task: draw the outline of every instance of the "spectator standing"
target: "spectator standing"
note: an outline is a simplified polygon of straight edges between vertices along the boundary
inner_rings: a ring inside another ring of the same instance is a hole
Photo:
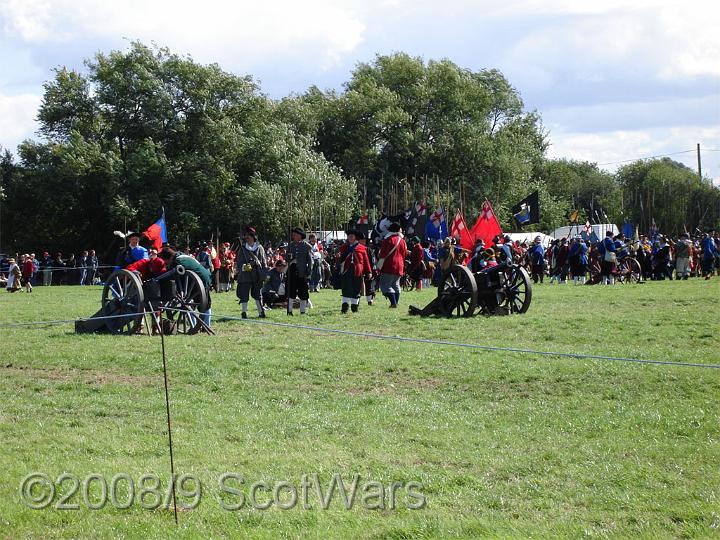
[[[65,272],[66,264],[62,257],[62,253],[58,252],[52,262],[52,273],[51,282],[57,285],[63,285],[65,278]]]
[[[99,262],[95,250],[89,250],[86,262],[87,277],[86,282],[90,285],[94,284],[97,273],[99,266]]]
[[[9,264],[8,270],[6,288],[7,291],[12,293],[21,290],[21,280],[22,276],[21,271],[16,262],[15,258],[11,257],[7,259],[8,266]]]
[[[27,254],[22,255],[22,277],[26,292],[30,293],[33,289],[32,282],[36,268],[35,268],[33,259]]]
[[[87,273],[87,269],[88,251],[82,251],[77,261],[78,284],[82,286],[85,285]]]
[[[52,272],[53,260],[48,251],[43,253],[43,256],[40,262],[40,267],[42,272],[43,284],[45,286],[50,286],[52,283]]]

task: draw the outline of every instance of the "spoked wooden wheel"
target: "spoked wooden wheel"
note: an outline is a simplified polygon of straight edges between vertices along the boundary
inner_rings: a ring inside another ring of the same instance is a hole
[[[500,305],[506,307],[510,313],[525,313],[529,308],[532,298],[532,287],[529,275],[525,269],[519,266],[512,266],[506,274],[506,281],[504,289],[504,298]]]
[[[112,334],[132,334],[138,330],[142,322],[145,303],[141,279],[135,273],[125,269],[119,269],[112,273],[107,280],[103,289],[102,298],[103,315],[117,317],[106,319],[105,325]]]
[[[477,286],[474,275],[467,267],[459,265],[452,265],[445,273],[442,278],[438,290],[438,296],[443,314],[449,317],[469,317],[473,315],[477,306]]]
[[[182,334],[196,334],[202,327],[199,321],[201,314],[206,312],[208,308],[208,298],[206,289],[200,277],[194,271],[186,270],[183,274],[175,276],[177,290],[176,296],[165,304],[165,314],[168,319],[174,322],[177,333]]]
[[[642,276],[642,271],[639,263],[635,258],[629,257],[625,257],[618,265],[618,276],[623,278],[620,280],[624,283],[640,283]]]

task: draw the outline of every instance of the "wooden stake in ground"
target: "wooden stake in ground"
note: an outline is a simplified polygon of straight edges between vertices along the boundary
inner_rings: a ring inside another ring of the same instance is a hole
[[[163,367],[164,383],[168,436],[171,474],[172,495],[174,512],[174,517],[176,525],[178,524],[178,519],[176,499],[174,463],[172,438],[171,427],[171,421],[169,401],[169,396],[166,358],[164,340],[164,330],[163,323],[162,310],[161,308],[159,315],[162,357]]]

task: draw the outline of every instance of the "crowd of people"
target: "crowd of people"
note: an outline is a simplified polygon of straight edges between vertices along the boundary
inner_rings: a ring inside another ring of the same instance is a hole
[[[268,310],[283,308],[290,317],[297,307],[302,315],[313,306],[309,294],[326,287],[340,290],[340,312],[358,312],[362,300],[373,306],[378,291],[386,298],[392,310],[398,307],[403,290],[421,289],[439,283],[445,271],[453,264],[464,264],[476,273],[501,264],[518,264],[524,266],[535,283],[551,282],[583,284],[598,283],[611,285],[630,259],[641,279],[688,279],[695,276],[707,279],[720,272],[720,232],[712,230],[692,239],[687,233],[674,238],[658,235],[652,239],[643,235],[633,241],[609,230],[602,241],[588,242],[581,236],[557,239],[545,247],[539,235],[531,243],[514,241],[507,235],[498,235],[489,246],[479,239],[472,250],[464,249],[452,238],[434,242],[404,236],[399,224],[393,222],[384,235],[370,238],[360,230],[347,230],[345,241],[323,241],[299,227],[292,229],[290,242],[260,244],[256,230],[249,226],[235,245],[225,242],[217,249],[211,242],[202,242],[193,249],[173,249],[166,244],[159,250],[143,247],[140,233],[129,234],[128,243],[112,265],[101,265],[93,250],[83,251],[79,257],[44,254],[38,261],[33,253],[0,260],[0,279],[8,291],[32,291],[35,285],[84,285],[101,283],[105,275],[120,266],[139,273],[144,280],[160,275],[174,264],[187,265],[200,274],[209,292],[223,293],[235,290],[243,318],[247,318],[251,297],[259,317],[265,318]]]
[[[65,258],[60,251],[52,257],[49,252],[44,252],[39,260],[34,253],[27,253],[10,257],[0,257],[0,284],[4,283],[7,289],[12,292],[23,289],[28,292],[32,292],[33,286],[40,285],[46,286],[55,285],[90,285],[100,283],[101,278],[98,272],[100,268],[99,260],[94,250],[82,251],[78,258],[72,252]]]

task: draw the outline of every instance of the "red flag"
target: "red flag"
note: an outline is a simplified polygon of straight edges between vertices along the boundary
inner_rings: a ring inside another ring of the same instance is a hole
[[[164,208],[163,211],[162,216],[144,232],[143,235],[149,239],[153,248],[159,251],[162,247],[162,243],[167,242],[167,237],[165,217]]]
[[[451,230],[451,236],[456,239],[461,247],[471,252],[473,248],[473,240],[468,230],[463,215],[458,209],[453,220]]]
[[[485,246],[490,246],[493,244],[493,240],[498,234],[502,234],[502,230],[496,218],[491,206],[490,202],[486,200],[483,204],[481,212],[476,222],[470,232],[471,236],[473,240],[482,239]]]

